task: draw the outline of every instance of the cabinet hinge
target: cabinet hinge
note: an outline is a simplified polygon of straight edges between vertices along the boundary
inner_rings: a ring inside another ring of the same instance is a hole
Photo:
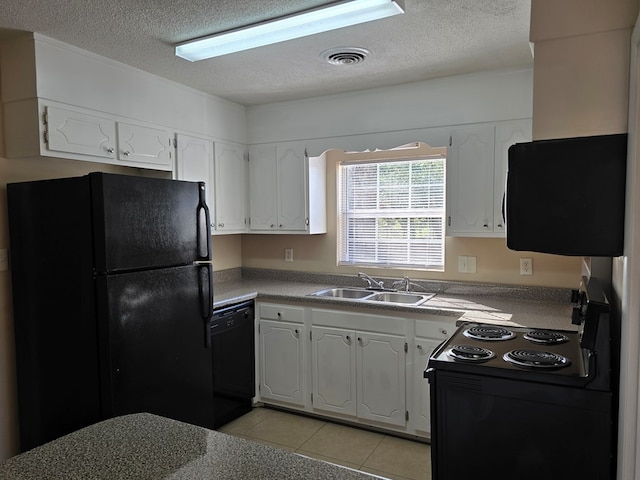
[[[407,411],[405,411],[405,421],[408,422],[409,420],[409,412]]]
[[[310,394],[311,399],[311,403],[313,403],[313,393]]]
[[[305,148],[304,153],[305,158],[308,158],[309,154],[308,156],[308,152],[307,148]]]
[[[404,350],[406,354],[408,351],[408,344],[406,341],[404,344]]]
[[[449,145],[452,146],[452,136],[450,136]]]
[[[311,340],[312,342],[312,331],[309,331],[310,342]]]
[[[43,138],[45,143],[48,143],[48,133],[49,132],[45,131],[43,133]]]
[[[47,125],[48,123],[48,116],[47,111],[44,111],[42,115],[42,121],[43,125]]]
[[[451,216],[448,216],[448,226],[451,226]]]
[[[175,137],[173,140],[173,147],[176,148],[177,148],[177,140]]]

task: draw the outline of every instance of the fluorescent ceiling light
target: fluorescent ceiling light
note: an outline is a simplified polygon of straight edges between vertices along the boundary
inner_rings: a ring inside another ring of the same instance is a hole
[[[404,13],[403,0],[351,0],[335,2],[327,6],[305,11],[301,13],[254,25],[181,43],[175,46],[175,55],[191,61],[196,61],[263,46],[370,21]]]

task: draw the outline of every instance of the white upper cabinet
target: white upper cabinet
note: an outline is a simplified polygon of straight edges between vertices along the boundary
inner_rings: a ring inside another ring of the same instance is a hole
[[[214,232],[215,208],[214,175],[213,153],[214,149],[213,142],[208,139],[181,134],[176,134],[176,179],[181,180],[204,182],[206,189],[206,199],[210,212],[210,221],[211,231]]]
[[[239,144],[216,141],[214,158],[215,172],[215,233],[229,234],[234,233],[242,233],[246,232],[247,207],[247,164],[244,145]]]
[[[493,231],[493,194],[494,172],[494,126],[477,126],[456,128],[452,134],[451,144],[447,159],[447,235],[483,234],[490,235]]]
[[[44,123],[46,126],[44,142],[48,142],[48,149],[53,152],[66,152],[105,158],[116,160],[116,124],[114,120],[84,113],[76,110],[63,109],[49,106],[45,111]]]
[[[181,134],[176,134],[176,178],[180,180],[201,181],[206,182],[207,196],[207,202],[210,212],[211,234],[225,234],[244,233],[246,229],[246,198],[247,164],[244,145],[229,142],[215,141],[204,138]]]
[[[303,143],[286,143],[288,144],[251,146],[249,150],[249,174],[250,196],[249,212],[250,220],[249,231],[259,233],[326,233],[326,161],[324,156],[308,158]]]
[[[502,215],[502,204],[506,179],[506,172],[509,146],[517,142],[531,140],[531,122],[526,120],[495,124],[487,124],[459,127],[453,129],[447,161],[447,236],[460,236],[503,237],[505,233],[504,221]]]
[[[120,163],[133,163],[144,168],[167,170],[172,170],[173,166],[173,146],[171,135],[166,129],[144,126],[136,124],[117,122],[118,143],[117,158]]]
[[[173,171],[174,151],[171,133],[168,129],[127,119],[75,106],[62,105],[55,102],[38,99],[30,99],[5,105],[6,144],[7,158],[34,156],[56,157],[165,171]]]

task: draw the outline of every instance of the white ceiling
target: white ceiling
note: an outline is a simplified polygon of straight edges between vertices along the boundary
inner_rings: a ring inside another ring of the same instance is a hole
[[[296,40],[194,63],[174,56],[174,44],[189,39],[230,29],[330,3],[326,0],[187,0],[3,0],[0,15],[0,38],[14,34],[13,30],[35,32],[158,75],[185,85],[246,105],[253,105],[411,82],[451,75],[532,64],[529,42],[530,0],[404,0],[406,14]],[[320,53],[332,47],[363,47],[373,52],[363,63],[352,65],[331,65],[321,58]]]

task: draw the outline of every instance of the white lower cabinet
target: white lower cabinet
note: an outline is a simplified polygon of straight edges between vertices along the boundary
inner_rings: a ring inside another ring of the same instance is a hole
[[[424,377],[424,371],[427,365],[428,360],[435,348],[442,342],[451,336],[456,327],[451,323],[435,321],[427,321],[417,320],[415,325],[416,331],[416,336],[413,347],[412,353],[413,413],[412,419],[414,428],[418,433],[423,432],[429,435],[431,422],[430,401],[430,393],[428,381]]]
[[[311,343],[312,347],[312,404],[313,408],[342,414],[355,416],[357,411],[356,394],[356,353],[355,332],[346,330],[321,327],[312,327]]]
[[[406,403],[405,398],[405,342],[404,337],[366,332],[346,330],[313,326],[312,331],[312,370],[313,374],[312,401],[313,408],[357,417],[361,419],[401,426],[405,424]]]
[[[305,360],[306,330],[302,320],[304,316],[304,309],[296,307],[268,304],[259,304],[259,360],[260,396],[263,401],[275,400],[277,404],[281,402],[293,406],[304,406],[306,397],[305,392]]]
[[[283,406],[317,415],[423,437],[430,434],[430,403],[428,382],[422,375],[432,351],[455,330],[456,317],[429,316],[429,320],[330,309],[257,302],[260,321],[259,363],[260,399],[263,403]]]

